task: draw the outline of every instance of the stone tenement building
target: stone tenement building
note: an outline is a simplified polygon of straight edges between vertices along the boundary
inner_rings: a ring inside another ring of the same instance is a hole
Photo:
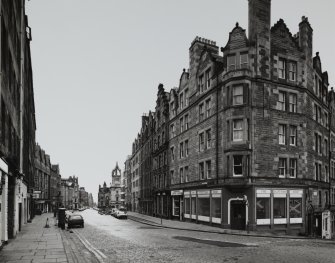
[[[56,211],[54,210],[61,206],[61,178],[59,165],[58,164],[56,165],[51,165],[50,172],[50,193],[51,207],[51,211]]]
[[[0,55],[0,68],[1,66],[0,86],[0,201],[1,208],[0,215],[0,247],[3,242],[7,242],[8,238],[13,238],[21,230],[21,226],[31,219],[31,196],[33,189],[33,177],[35,137],[35,114],[33,93],[32,70],[30,51],[31,32],[25,12],[25,1],[14,0],[16,1],[0,1],[0,7],[1,17],[0,26],[1,32]]]
[[[207,223],[226,228],[312,234],[321,235],[321,213],[327,209],[334,211],[335,199],[335,168],[334,143],[335,137],[334,92],[329,90],[328,73],[322,70],[321,59],[318,52],[313,56],[313,30],[307,18],[303,16],[299,26],[299,31],[293,36],[282,19],[271,26],[271,0],[249,0],[248,37],[245,30],[237,24],[229,34],[229,40],[221,50],[214,41],[196,37],[189,49],[189,69],[182,72],[179,87],[172,89],[168,97],[169,107],[168,176],[168,183],[157,190],[157,164],[153,161],[151,177],[140,183],[141,187],[152,186],[154,195],[152,200],[158,200],[164,192],[168,198],[167,205],[171,204],[167,215],[176,219]],[[133,179],[136,168],[134,161],[146,151],[142,129],[133,145],[132,165]],[[158,117],[162,117],[159,105],[156,110],[152,136],[157,142],[158,128]],[[162,201],[157,201],[151,210],[158,214],[160,210],[158,204]],[[151,146],[153,159],[157,157],[155,146]],[[138,178],[144,178],[141,169]],[[160,172],[164,175],[162,165]]]

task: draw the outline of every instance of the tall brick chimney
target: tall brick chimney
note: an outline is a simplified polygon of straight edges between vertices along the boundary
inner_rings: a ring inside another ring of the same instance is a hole
[[[257,51],[256,58],[255,71],[255,75],[265,78],[270,79],[270,49],[271,33],[270,29],[271,23],[271,0],[249,0],[249,40],[251,44],[255,46]]]
[[[307,17],[303,16],[302,19],[302,20],[299,24],[299,44],[306,56],[306,58],[311,60],[313,55],[313,45],[312,47],[313,41],[313,30],[309,22]]]
[[[249,0],[249,18],[248,16],[249,22],[249,26],[248,24],[249,30],[249,40],[253,42],[257,41],[257,37],[265,40],[270,41],[270,37],[271,15],[271,0]]]

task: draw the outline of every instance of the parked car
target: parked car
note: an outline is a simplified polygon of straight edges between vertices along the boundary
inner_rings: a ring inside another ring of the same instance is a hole
[[[115,217],[116,215],[116,213],[118,209],[116,208],[112,208],[111,213],[111,215]]]
[[[70,215],[68,219],[68,228],[71,228],[75,226],[79,226],[83,228],[84,226],[84,220],[82,216],[77,214],[72,214],[74,215]]]
[[[119,219],[122,218],[128,219],[127,218],[127,210],[124,208],[119,208],[116,212],[116,213],[115,217]]]

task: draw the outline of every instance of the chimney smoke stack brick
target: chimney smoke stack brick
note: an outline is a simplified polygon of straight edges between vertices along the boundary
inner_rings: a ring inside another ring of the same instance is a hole
[[[252,45],[256,47],[257,52],[256,57],[256,75],[260,76],[264,78],[270,78],[270,52],[271,30],[270,32],[271,24],[271,0],[249,0],[249,17],[248,21],[249,33],[249,40]]]

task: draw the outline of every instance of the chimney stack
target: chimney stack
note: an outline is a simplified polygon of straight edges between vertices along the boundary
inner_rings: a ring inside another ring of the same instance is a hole
[[[305,54],[307,59],[312,60],[313,52],[313,45],[312,47],[313,41],[313,30],[309,22],[307,17],[303,16],[302,19],[302,20],[299,25],[299,44]]]

